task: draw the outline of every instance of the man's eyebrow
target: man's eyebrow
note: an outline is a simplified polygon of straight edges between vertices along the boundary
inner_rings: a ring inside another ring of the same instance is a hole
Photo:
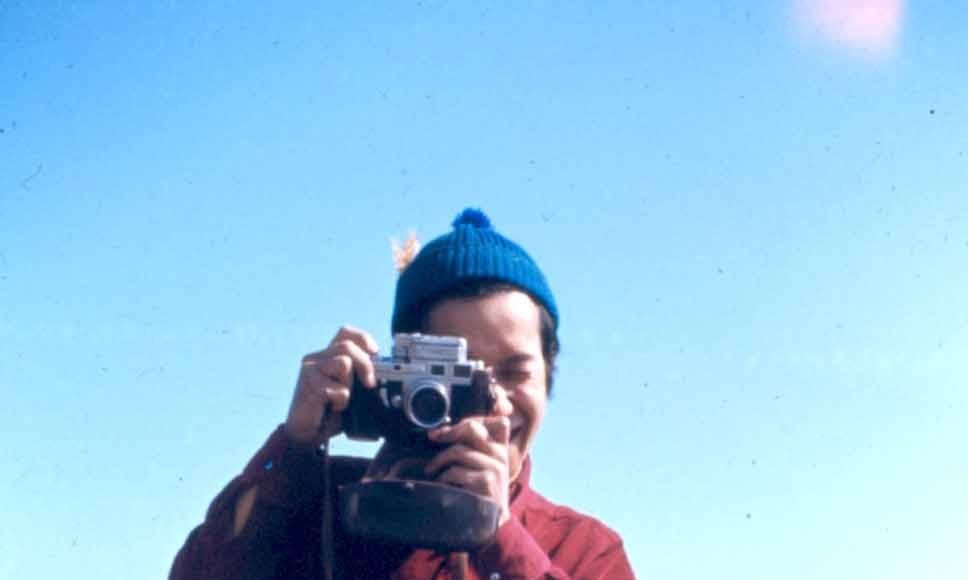
[[[498,364],[503,365],[510,365],[528,363],[537,358],[534,355],[526,353],[519,353],[510,355],[501,359]],[[468,352],[468,358],[471,359],[479,359],[474,352]]]
[[[535,359],[533,355],[525,353],[517,354],[502,359],[501,364],[506,365],[520,364],[529,362]]]

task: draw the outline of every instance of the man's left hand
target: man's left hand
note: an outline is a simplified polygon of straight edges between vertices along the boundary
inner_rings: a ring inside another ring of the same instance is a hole
[[[501,506],[499,526],[510,519],[509,498],[509,455],[508,448],[510,432],[510,422],[507,416],[491,416],[485,417],[468,417],[454,425],[441,427],[429,433],[432,441],[448,445],[426,465],[425,472],[435,481],[452,485],[487,497]]]

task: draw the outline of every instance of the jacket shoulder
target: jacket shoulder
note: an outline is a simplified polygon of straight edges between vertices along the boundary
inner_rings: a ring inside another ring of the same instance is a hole
[[[534,490],[529,489],[526,503],[520,517],[523,524],[549,553],[562,545],[578,547],[584,545],[590,550],[598,549],[602,550],[622,545],[622,540],[618,533],[597,518],[569,507],[552,502]]]

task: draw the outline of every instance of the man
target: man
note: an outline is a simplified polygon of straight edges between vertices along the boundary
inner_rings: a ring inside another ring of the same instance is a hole
[[[288,417],[244,470],[214,501],[203,524],[193,532],[177,556],[170,575],[171,580],[208,579],[321,579],[320,545],[331,546],[340,577],[414,579],[469,577],[496,579],[625,579],[633,577],[620,537],[599,521],[548,501],[530,488],[530,451],[543,419],[558,349],[558,312],[552,293],[536,263],[517,244],[496,232],[483,212],[468,209],[455,219],[453,231],[430,242],[403,270],[398,281],[391,330],[467,338],[470,358],[483,360],[492,373],[498,400],[488,417],[470,417],[432,431],[429,437],[445,447],[425,465],[428,478],[485,496],[500,506],[499,526],[492,543],[466,557],[397,545],[361,541],[344,533],[337,521],[331,538],[323,538],[321,521],[326,493],[319,447],[340,431],[341,412],[348,406],[355,376],[366,388],[376,386],[372,358],[379,350],[369,333],[350,327],[341,328],[325,350],[304,357]],[[367,464],[336,457],[331,476],[333,486],[359,480]]]

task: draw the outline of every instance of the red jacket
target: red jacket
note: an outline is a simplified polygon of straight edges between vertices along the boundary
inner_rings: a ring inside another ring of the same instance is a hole
[[[175,560],[168,580],[240,580],[315,580],[323,577],[319,557],[321,542],[321,517],[324,493],[321,456],[290,446],[283,430],[279,427],[239,475],[213,500],[203,524],[193,530]],[[635,578],[618,535],[596,519],[547,501],[529,486],[530,464],[527,460],[511,491],[511,520],[500,527],[492,544],[470,555],[470,577],[488,579],[597,579],[620,580]],[[358,541],[342,533],[337,519],[333,541],[337,568],[344,578],[408,580],[451,579],[455,557],[426,550]],[[333,486],[358,480],[366,469],[367,459],[336,457],[330,459]],[[233,538],[235,504],[241,493],[258,485],[254,507],[241,533]]]

